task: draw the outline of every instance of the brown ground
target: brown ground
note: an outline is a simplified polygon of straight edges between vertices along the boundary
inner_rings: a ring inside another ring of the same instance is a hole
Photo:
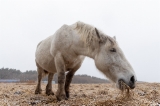
[[[88,106],[160,106],[160,83],[138,83],[135,89],[131,91],[130,92],[130,97],[125,96],[125,94],[121,92],[116,88],[114,84],[110,83],[111,84],[72,84],[70,88],[71,89],[70,98],[69,100],[65,101],[64,100],[59,102],[57,101],[55,96],[46,96],[45,93],[45,84],[42,84],[43,93],[35,96],[34,92],[36,85],[37,84],[31,83],[19,83],[15,84],[11,83],[0,83],[0,106],[24,106],[28,105],[33,106],[31,105],[38,106]],[[57,85],[55,83],[53,86],[54,93],[57,89]]]

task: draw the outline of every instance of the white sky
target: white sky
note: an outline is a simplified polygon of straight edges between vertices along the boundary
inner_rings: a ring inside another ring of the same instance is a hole
[[[66,1],[59,0],[55,1],[51,0],[0,0],[0,68],[4,67],[20,69],[21,71],[32,70],[36,70],[35,60],[35,52],[37,44],[42,40],[47,37],[53,34],[59,28],[64,24],[72,24],[78,21],[82,21],[97,27],[99,29],[110,36],[116,36],[118,42],[124,53],[129,61],[133,67],[136,73],[138,80],[142,81],[155,82],[160,82],[160,0],[103,0],[71,0],[73,1],[65,0]],[[75,74],[87,74],[101,78],[105,78],[95,67],[93,59],[86,58],[82,66]]]

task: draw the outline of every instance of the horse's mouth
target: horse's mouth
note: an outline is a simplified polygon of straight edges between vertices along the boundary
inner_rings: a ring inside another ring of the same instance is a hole
[[[128,89],[133,89],[133,88],[127,85],[123,80],[119,80],[118,82],[119,86],[119,89],[123,91],[126,89],[127,89],[130,90]]]

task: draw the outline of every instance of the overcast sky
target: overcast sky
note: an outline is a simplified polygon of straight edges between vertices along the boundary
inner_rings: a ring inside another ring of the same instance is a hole
[[[59,0],[55,1],[51,0],[0,0],[0,68],[5,67],[18,69],[22,71],[31,70],[36,70],[35,59],[35,52],[37,44],[42,40],[51,35],[59,28],[64,24],[68,24],[69,25],[74,23],[77,21],[81,21],[92,25],[103,31],[105,33],[110,36],[116,36],[117,40],[125,55],[128,60],[131,64],[135,71],[137,76],[137,79],[141,81],[154,82],[160,82],[160,4],[159,0],[98,0],[71,0],[73,1],[65,0],[66,1]],[[85,74],[101,78],[105,78],[96,68],[92,59],[86,58],[81,67],[75,74]]]

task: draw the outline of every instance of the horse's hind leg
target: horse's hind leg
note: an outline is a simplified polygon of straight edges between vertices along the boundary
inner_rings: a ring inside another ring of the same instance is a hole
[[[37,87],[35,91],[35,94],[41,94],[42,90],[41,87],[41,83],[42,77],[43,69],[37,66],[38,78],[38,82]]]
[[[55,73],[49,73],[48,78],[48,83],[46,87],[46,94],[49,95],[54,95],[53,91],[52,90],[52,81],[54,74]]]

